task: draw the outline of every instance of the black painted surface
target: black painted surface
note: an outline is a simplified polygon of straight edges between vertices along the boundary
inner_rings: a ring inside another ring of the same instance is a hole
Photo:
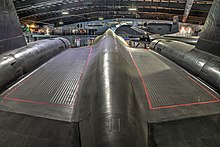
[[[140,50],[141,51],[133,51],[132,53],[135,61],[142,74],[144,80],[146,84],[146,87],[148,91],[149,99],[151,103],[153,109],[160,108],[164,106],[171,106],[196,103],[205,102],[215,100],[217,99],[211,95],[205,90],[199,86],[191,80],[191,76],[178,68],[178,67],[159,57],[149,50],[145,52]],[[144,53],[141,56],[140,53]]]
[[[109,30],[101,37],[101,41],[98,41],[93,47],[93,51],[88,65],[84,75],[80,89],[79,101],[77,105],[79,108],[80,129],[82,136],[82,146],[101,147],[123,147],[146,146],[147,144],[147,128],[141,120],[140,114],[141,114],[138,108],[131,83],[126,61],[123,54],[128,54],[125,43],[111,31]]]
[[[16,11],[14,7],[13,1],[9,0],[0,0],[0,54],[6,51],[12,50],[26,45],[26,41],[25,40],[21,29],[19,20],[16,18],[18,17]]]
[[[55,39],[49,39],[33,42],[23,47],[4,53],[0,55],[0,93],[3,90],[10,84],[16,80],[23,75],[31,71],[44,63],[48,60],[69,47],[69,41],[63,38],[57,38]]]
[[[139,36],[145,36],[146,35],[144,30],[138,29],[134,27],[128,26],[130,25],[123,25],[119,27],[115,30],[115,33],[118,35],[128,35],[133,37],[137,36],[141,37]]]
[[[74,106],[75,110],[71,112],[67,109],[59,114],[64,115],[71,115],[72,119],[68,122],[56,121],[60,118],[52,116],[61,110],[60,106],[52,109],[47,105],[43,106],[34,106],[37,104],[26,104],[25,101],[19,104],[16,99],[10,102],[3,100],[1,107],[4,111],[9,111],[13,110],[14,113],[4,112],[0,113],[0,120],[6,123],[4,127],[0,125],[0,129],[9,132],[9,138],[2,137],[2,142],[4,146],[11,146],[19,142],[23,147],[25,142],[27,146],[70,146],[95,147],[122,147],[126,146],[131,147],[177,147],[186,146],[201,147],[199,146],[213,143],[213,147],[220,137],[218,129],[220,106],[220,96],[209,87],[182,69],[177,65],[171,61],[149,50],[135,49],[130,48],[123,39],[109,30],[103,35],[96,39],[89,52],[88,47],[75,49],[71,50],[73,54],[68,50],[52,60],[54,64],[47,63],[47,68],[43,71],[49,71],[54,68],[61,71],[67,71],[69,66],[73,71],[77,71],[79,66],[84,68],[79,89],[79,95]],[[14,97],[18,97],[24,94],[22,91],[34,84],[38,85],[31,90],[35,91],[39,91],[37,87],[42,88],[42,92],[48,91],[51,87],[50,82],[58,80],[57,76],[47,76],[51,80],[43,79],[30,83],[23,83],[22,88],[8,94]],[[175,52],[178,56],[172,55],[177,58],[189,52],[193,49],[184,46]],[[38,102],[39,99],[47,101],[42,95],[37,97],[31,96],[31,100]],[[20,110],[26,110],[25,114],[31,115],[30,116],[22,115]],[[39,109],[38,113],[31,113],[33,109]],[[87,61],[81,59],[81,52],[84,58],[87,55]],[[34,126],[40,124],[43,120],[42,128]],[[65,93],[69,90],[63,89],[59,93]],[[39,74],[44,73],[38,68]],[[14,132],[19,134],[14,138]],[[61,82],[54,85],[61,86]],[[75,90],[69,89],[71,94]],[[70,79],[67,83],[75,81]],[[26,142],[21,139],[26,137]],[[37,116],[42,118],[33,117],[32,115]],[[62,63],[63,60],[68,66]],[[73,63],[68,61],[78,61]],[[46,134],[43,138],[41,134]],[[198,128],[202,128],[201,130],[197,131]],[[166,50],[160,50],[166,53]],[[9,90],[13,90],[12,86]],[[55,120],[46,119],[51,118]],[[21,140],[20,143],[17,138]]]
[[[220,57],[214,55],[203,51],[198,49],[193,46],[183,43],[176,41],[169,40],[165,40],[161,39],[163,40],[156,40],[152,42],[150,46],[151,48],[152,49],[166,57],[175,62],[189,71],[195,75],[198,76],[206,82],[212,86],[218,91],[220,90],[220,62]]]
[[[89,47],[84,47],[86,48],[69,49],[58,55],[42,66],[35,71],[28,75],[11,88],[0,95],[0,109],[6,111],[14,112],[18,113],[27,114],[33,116],[43,117],[52,119],[65,121],[70,122],[72,121],[72,116],[75,110],[75,102],[78,96],[78,88],[80,83],[80,79],[83,73],[83,70],[87,60],[89,52]]]
[[[209,145],[209,144],[214,147],[218,147],[220,134],[219,127],[219,123],[220,101],[212,97],[209,93],[213,93],[219,100],[220,96],[195,79],[200,85],[204,86],[203,88],[196,84],[196,83],[187,77],[192,75],[190,75],[174,63],[166,58],[156,54],[150,50],[134,49],[130,49],[131,52],[141,72],[148,90],[153,109],[149,111],[149,104],[146,98],[141,80],[138,76],[138,74],[132,66],[132,61],[129,68],[131,75],[132,83],[137,101],[137,105],[142,111],[142,118],[147,122],[148,130],[148,146],[151,147],[201,147],[199,146],[205,147]],[[195,100],[197,104],[192,104],[191,102]],[[203,101],[202,98],[210,98]],[[190,105],[181,105],[187,103]],[[203,104],[202,101],[207,103]],[[174,104],[180,104],[177,106]],[[166,107],[159,107],[164,106]]]
[[[150,130],[152,130],[152,135],[154,139],[155,146],[162,147],[219,147],[220,141],[220,133],[219,129],[220,117],[219,115],[212,115],[210,116],[205,116],[197,118],[191,118],[180,120],[171,121],[167,122],[155,123],[150,124]]]
[[[210,10],[203,29],[200,35],[200,39],[198,41],[198,45],[197,43],[196,48],[212,54],[218,56],[220,56],[220,14],[220,0],[214,0],[214,1]]]
[[[31,116],[13,113],[0,111],[0,146],[3,147],[80,147],[80,140],[78,127],[78,123],[69,123],[60,121],[45,119],[47,118],[39,118]]]
[[[211,141],[215,142],[220,135],[218,131],[212,133],[213,129],[217,129],[217,126],[212,126],[206,125],[209,119],[203,119],[203,116],[209,116],[214,119],[212,115],[220,113],[220,96],[198,80],[171,61],[151,51],[131,49],[117,36],[109,31],[105,35],[100,36],[93,47],[93,51],[81,86],[80,95],[77,105],[79,111],[80,129],[82,146],[102,147],[106,146],[110,147],[117,146],[147,146],[151,147],[158,146],[167,146],[171,147],[180,146],[194,146],[199,147],[201,139],[204,139],[203,143],[207,144]],[[196,129],[196,124],[204,126],[203,131],[198,131],[194,139],[188,142],[188,133],[193,133]],[[208,135],[217,135],[212,141]],[[175,129],[179,131],[174,138],[171,134],[175,133]],[[174,129],[165,125],[164,121],[169,125],[174,125]],[[161,131],[165,134],[160,135]],[[148,92],[146,96],[146,88]],[[167,137],[169,140],[167,143]]]

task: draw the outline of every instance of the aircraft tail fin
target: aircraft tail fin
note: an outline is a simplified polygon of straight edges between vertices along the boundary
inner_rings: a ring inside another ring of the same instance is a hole
[[[26,45],[26,42],[22,32],[16,11],[12,0],[0,0],[0,54],[4,52],[12,50]]]
[[[210,10],[207,18],[203,29],[201,33],[200,32],[200,37],[196,46],[196,48],[210,53],[215,55],[220,56],[220,14],[220,1],[218,0],[214,0],[214,1]]]

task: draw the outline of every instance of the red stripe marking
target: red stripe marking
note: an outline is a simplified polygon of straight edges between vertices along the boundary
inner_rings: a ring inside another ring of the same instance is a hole
[[[21,85],[22,85],[31,78],[29,77],[28,77],[16,86],[8,93],[2,98],[5,100],[18,101],[16,102],[29,103],[36,104],[51,106],[60,106],[70,108],[74,108],[75,106],[75,102],[73,106],[71,106],[60,104],[53,104],[45,102],[39,102],[35,101],[27,100],[16,98],[8,98],[8,96],[18,89]],[[86,64],[85,64],[81,75],[77,86],[78,87],[79,87],[80,84],[85,70],[91,55],[91,54],[93,50],[91,46],[90,48],[90,52],[87,59]],[[76,96],[77,98],[78,96],[79,88],[77,89]]]
[[[5,99],[11,94],[15,91],[22,85],[31,78],[29,77],[26,78],[26,79],[19,83],[10,91],[2,98]]]
[[[212,100],[212,101],[198,102],[185,104],[181,104],[166,106],[159,106],[151,109],[153,110],[164,109],[171,108],[182,107],[187,106],[200,105],[204,104],[215,103],[220,102],[220,100]]]
[[[187,76],[188,78],[200,87],[204,90],[211,96],[217,100],[220,100],[220,99],[209,91],[209,90],[199,83],[194,79],[190,76]]]
[[[93,50],[92,45],[90,48],[90,51],[85,65],[84,66],[83,70],[78,83],[76,93],[76,97],[73,107],[74,105],[74,109],[76,106],[76,100],[78,97],[80,88],[79,87],[81,83],[82,79],[83,76],[86,68],[88,64]]]
[[[152,110],[153,109],[149,94],[149,92],[148,91],[143,77],[137,64],[133,57],[133,56],[129,50],[128,51],[135,66],[138,72],[140,79],[141,77],[142,84],[144,88],[145,93],[149,106],[150,109]]]
[[[207,89],[191,77],[189,76],[187,76],[187,77],[201,88],[206,91],[209,95],[216,99],[217,100],[213,100],[201,102],[197,102],[185,104],[181,104],[166,106],[161,106],[153,108],[153,110],[164,109],[170,108],[183,107],[185,106],[186,108],[186,106],[199,105],[213,103],[215,103],[220,102],[220,99],[218,98],[214,95]]]
[[[25,100],[16,98],[4,98],[4,100],[8,100],[20,102],[25,103],[30,103],[40,105],[55,106],[60,106],[69,108],[73,108],[73,106],[69,106],[60,104],[53,104],[45,102],[38,102],[29,100]]]
[[[204,90],[211,96],[217,100],[206,101],[204,102],[197,102],[185,104],[180,104],[165,106],[152,107],[152,104],[150,98],[149,93],[146,87],[146,84],[143,77],[137,64],[133,57],[132,53],[128,50],[129,53],[136,68],[141,79],[143,87],[144,87],[145,94],[148,101],[149,106],[150,110],[166,109],[170,108],[183,107],[195,105],[207,104],[212,103],[220,102],[220,99],[218,98],[214,95],[207,89],[196,81],[189,76],[187,77],[191,80]]]

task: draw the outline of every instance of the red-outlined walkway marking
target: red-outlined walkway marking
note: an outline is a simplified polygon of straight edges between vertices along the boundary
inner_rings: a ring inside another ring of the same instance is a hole
[[[145,93],[148,103],[150,110],[168,109],[172,108],[183,107],[197,105],[207,104],[220,102],[220,99],[209,91],[207,88],[198,82],[190,76],[189,75],[187,76],[190,80],[196,84],[205,91],[212,97],[216,100],[205,101],[203,102],[198,102],[183,104],[178,104],[174,105],[164,106],[153,107],[152,104],[149,94],[149,92],[146,86],[146,84],[139,68],[130,50],[128,48],[128,51],[135,66],[137,70],[143,86]]]
[[[79,95],[79,92],[80,88],[79,88],[82,81],[82,78],[84,74],[86,68],[89,62],[91,55],[93,51],[93,47],[91,45],[90,50],[85,66],[84,64],[84,66],[83,70],[78,83],[76,91],[76,98],[73,105],[74,109],[76,106],[76,101]]]
[[[213,94],[206,88],[201,84],[194,79],[190,76],[188,75],[187,77],[196,84],[204,90],[211,96],[217,100],[219,101],[220,99],[216,96]]]
[[[220,102],[219,100],[213,100],[209,101],[199,102],[184,104],[179,104],[175,105],[163,106],[154,107],[150,110],[152,110],[167,109],[180,107],[184,107],[198,105],[207,104]]]
[[[16,102],[25,103],[29,103],[39,105],[55,106],[57,106],[61,107],[60,106],[68,108],[75,108],[75,103],[74,101],[74,105],[69,106],[69,105],[58,104],[54,104],[46,102],[39,102],[30,100],[26,100],[18,98],[9,98],[9,95],[16,91],[17,89],[30,79],[30,75],[34,73],[33,71],[29,76],[25,77],[27,78],[23,80],[19,82],[18,83],[18,84],[10,90],[9,91],[3,98],[3,100],[16,101]],[[78,88],[80,84],[83,76],[84,74],[84,72],[88,63],[90,59],[91,54],[93,50],[92,46],[91,48],[90,46],[90,51],[88,57],[81,74],[80,77],[79,81],[77,85]],[[78,96],[79,87],[76,92],[77,96]],[[45,65],[49,62],[46,63],[42,65]],[[42,66],[38,68],[39,70]],[[37,71],[36,69],[35,71]]]
[[[137,64],[133,57],[132,53],[129,51],[129,48],[128,51],[135,66],[141,79],[143,87],[144,87],[145,94],[148,101],[149,108],[152,109],[153,109],[149,94],[149,92],[148,91],[143,77]]]
[[[25,100],[17,98],[4,98],[4,100],[8,100],[13,101],[24,103],[29,103],[37,105],[44,105],[56,107],[64,107],[69,108],[73,108],[75,107],[61,104],[54,104],[46,102],[40,102],[28,100]]]

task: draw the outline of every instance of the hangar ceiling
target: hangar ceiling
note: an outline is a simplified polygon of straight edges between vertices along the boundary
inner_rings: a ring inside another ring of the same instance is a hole
[[[62,25],[70,24],[84,21],[97,20],[100,18],[108,19],[113,18],[140,18],[153,19],[168,20],[172,20],[173,16],[178,15],[181,20],[185,22],[198,24],[202,24],[204,23],[212,4],[213,0],[13,0],[20,20],[24,22],[25,21],[30,21],[48,24],[53,24],[58,25],[58,23],[62,21],[63,23]],[[62,13],[66,11],[68,13]]]

